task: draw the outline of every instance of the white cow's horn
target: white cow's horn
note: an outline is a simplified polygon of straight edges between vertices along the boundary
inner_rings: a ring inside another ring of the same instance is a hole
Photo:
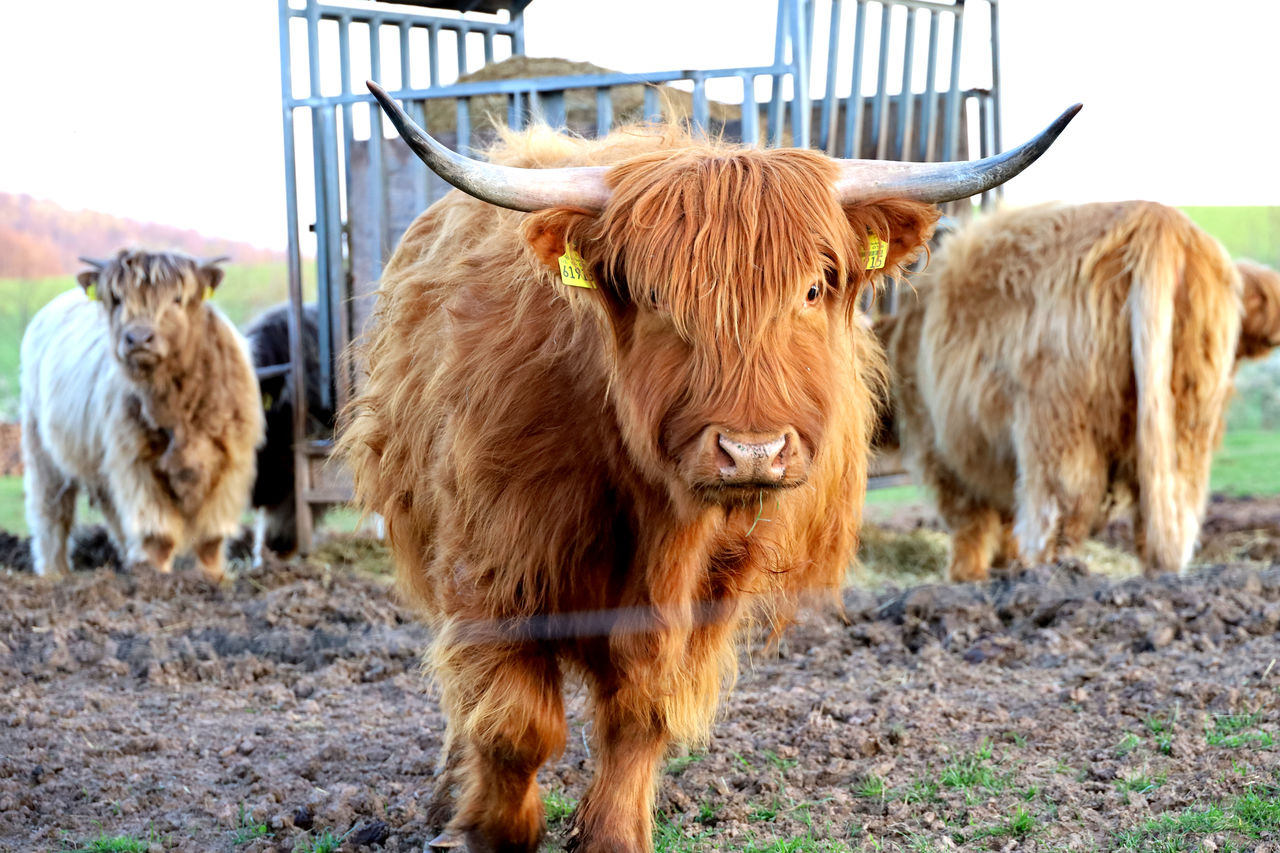
[[[961,199],[992,189],[1017,175],[1044,153],[1081,108],[1083,104],[1076,104],[1067,110],[1035,138],[1012,150],[976,161],[928,163],[852,159],[838,160],[842,172],[834,187],[840,204],[890,197],[938,203]]]
[[[599,212],[607,203],[611,192],[604,178],[610,167],[582,167],[539,169],[509,167],[468,158],[446,148],[421,129],[379,85],[370,80],[366,83],[410,148],[436,173],[459,189],[479,199],[507,208],[526,212],[564,205]],[[1069,109],[1036,138],[1013,150],[977,161],[944,163],[921,163],[868,160],[838,160],[842,171],[834,189],[841,203],[892,197],[937,203],[964,198],[991,189],[1017,175],[1046,150],[1082,106],[1078,104]]]
[[[510,167],[472,159],[452,151],[439,143],[419,127],[382,88],[371,80],[366,84],[377,99],[406,143],[431,169],[452,185],[481,200],[509,209],[531,211],[560,206],[576,207],[594,211],[603,210],[611,192],[603,179],[609,167],[583,167],[540,169]]]

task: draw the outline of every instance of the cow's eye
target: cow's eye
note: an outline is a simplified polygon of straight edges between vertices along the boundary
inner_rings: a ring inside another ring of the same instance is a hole
[[[809,304],[815,304],[819,299],[821,295],[821,286],[818,282],[810,285],[810,287],[806,295],[806,302]]]
[[[181,293],[172,298],[175,304],[181,305],[183,301]]]

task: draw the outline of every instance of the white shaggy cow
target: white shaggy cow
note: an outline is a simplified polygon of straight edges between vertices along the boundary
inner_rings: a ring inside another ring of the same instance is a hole
[[[176,552],[191,548],[207,578],[223,577],[224,539],[237,531],[253,483],[255,451],[263,436],[263,416],[257,383],[244,338],[206,298],[223,278],[215,262],[203,262],[182,254],[123,251],[109,261],[85,261],[95,267],[78,275],[83,290],[65,292],[39,311],[26,329],[21,348],[22,435],[27,519],[32,534],[35,570],[42,575],[68,571],[67,546],[78,491],[83,487],[101,512],[127,566],[169,571]]]

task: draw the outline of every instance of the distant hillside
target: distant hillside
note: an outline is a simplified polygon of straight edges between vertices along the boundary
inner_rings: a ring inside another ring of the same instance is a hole
[[[205,237],[193,230],[131,220],[93,211],[69,211],[52,202],[35,199],[27,195],[0,192],[0,277],[27,278],[75,273],[84,266],[76,259],[81,256],[102,258],[113,254],[122,247],[133,246],[162,250],[176,249],[201,257],[228,255],[236,264],[256,264],[282,261],[283,253],[232,241]]]

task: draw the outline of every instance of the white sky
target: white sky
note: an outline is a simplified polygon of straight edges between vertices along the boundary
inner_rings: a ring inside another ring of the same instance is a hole
[[[285,244],[283,162],[276,3],[272,0],[42,0],[33,3],[4,0],[0,20],[0,191],[23,192],[73,208],[87,208],[274,247]],[[1280,204],[1280,168],[1276,164],[1280,124],[1273,84],[1280,38],[1280,3],[1275,0],[1002,0],[999,11],[1005,146],[1028,139],[1068,105],[1082,100],[1086,107],[1048,155],[1005,189],[1011,202],[1148,198],[1172,204]],[[529,55],[560,56],[627,71],[767,64],[772,56],[776,0],[643,0],[535,0],[526,12],[526,48]],[[973,0],[970,14],[986,7]]]

